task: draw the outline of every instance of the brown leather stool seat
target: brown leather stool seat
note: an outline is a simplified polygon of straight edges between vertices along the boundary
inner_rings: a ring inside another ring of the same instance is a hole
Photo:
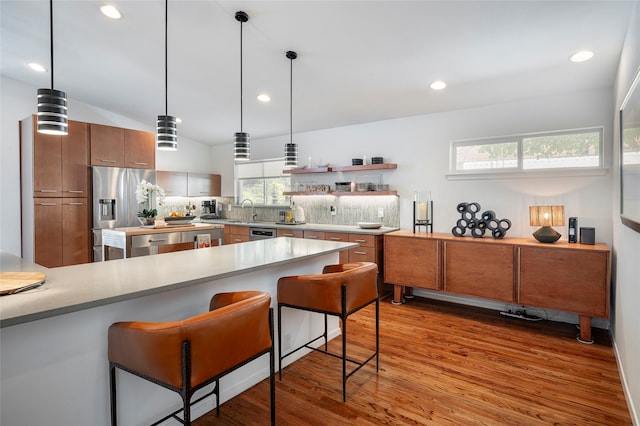
[[[172,417],[186,425],[190,425],[190,406],[215,393],[216,398],[216,409],[219,415],[219,378],[269,352],[270,364],[270,395],[271,423],[275,425],[275,396],[273,330],[273,312],[270,307],[271,299],[270,294],[256,291],[215,294],[210,301],[210,311],[184,320],[171,322],[120,322],[112,324],[108,331],[108,355],[110,375],[111,425],[117,425],[116,367],[180,394],[183,401],[183,407],[158,421],[156,425]],[[192,402],[191,398],[196,391],[215,382],[212,391]],[[176,415],[183,411],[183,420]]]
[[[346,380],[353,374],[375,357],[376,361],[376,372],[379,367],[379,299],[377,281],[378,268],[375,263],[367,262],[355,262],[351,263],[325,266],[322,274],[317,274],[283,277],[278,280],[278,333],[279,375],[282,379],[282,359],[304,348],[315,350],[342,359],[342,375],[343,401],[346,401]],[[283,355],[281,341],[282,307],[300,309],[324,314],[324,333],[301,346]],[[347,358],[347,317],[375,302],[375,352],[363,362]],[[327,344],[327,314],[340,317],[342,336],[342,355],[337,355],[328,351]],[[325,340],[324,350],[316,348],[310,345],[321,338]],[[347,374],[346,361],[356,364],[356,368]]]

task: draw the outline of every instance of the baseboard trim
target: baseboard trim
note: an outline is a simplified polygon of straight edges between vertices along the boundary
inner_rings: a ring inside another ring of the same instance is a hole
[[[614,334],[610,330],[609,333],[611,339],[615,357],[618,368],[622,386],[625,397],[632,421],[632,425],[640,425],[640,417],[639,410],[634,406],[633,401],[630,396],[631,392],[628,385],[624,368],[621,362],[621,358],[619,353]]]

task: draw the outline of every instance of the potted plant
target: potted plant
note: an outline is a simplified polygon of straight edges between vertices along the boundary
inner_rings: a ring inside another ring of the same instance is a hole
[[[158,213],[156,207],[156,201],[159,206],[162,206],[166,195],[163,189],[157,185],[151,183],[143,180],[136,185],[136,198],[139,204],[143,204],[145,207],[137,213],[138,219],[142,225],[148,226],[153,224]]]

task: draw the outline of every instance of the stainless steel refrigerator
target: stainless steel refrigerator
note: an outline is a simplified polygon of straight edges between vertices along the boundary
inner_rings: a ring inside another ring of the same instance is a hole
[[[155,170],[92,166],[92,178],[93,190],[92,194],[93,220],[93,261],[102,261],[102,246],[102,229],[138,226],[137,212],[144,207],[138,204],[135,194],[137,184],[143,180],[156,184]],[[112,260],[122,254],[116,252],[108,254]]]

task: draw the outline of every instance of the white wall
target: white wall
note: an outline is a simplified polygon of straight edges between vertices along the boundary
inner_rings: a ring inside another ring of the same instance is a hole
[[[611,321],[617,358],[624,382],[625,391],[630,407],[634,424],[640,425],[640,369],[637,364],[640,357],[640,314],[637,306],[640,299],[640,254],[640,234],[622,224],[619,217],[620,209],[620,187],[619,176],[616,172],[612,191],[614,195],[612,203],[614,257],[613,255],[614,286],[612,294],[613,306]],[[614,134],[614,161],[616,171],[619,166],[619,109],[635,75],[640,69],[640,3],[636,2],[634,12],[631,17],[626,40],[621,57],[615,89],[615,105],[614,120],[616,127]]]
[[[20,256],[21,251],[20,220],[20,172],[19,121],[36,112],[36,89],[5,77],[1,77],[0,82],[0,229],[0,250]],[[160,170],[185,171],[208,173],[220,173],[210,162],[212,152],[211,147],[179,136],[179,150],[175,152],[167,152],[157,151],[156,168]],[[74,120],[148,131],[154,131],[155,116],[150,116],[150,123],[140,123],[117,114],[87,105],[69,98],[69,111],[70,119]]]
[[[330,163],[334,165],[350,165],[353,157],[383,156],[385,162],[399,164],[396,170],[382,171],[383,182],[397,190],[400,198],[400,226],[404,229],[412,229],[412,204],[415,190],[430,190],[434,201],[435,218],[433,231],[449,233],[459,217],[455,207],[461,201],[478,201],[483,210],[490,209],[495,211],[498,217],[511,219],[513,226],[507,236],[529,237],[535,229],[529,226],[528,207],[532,205],[564,204],[566,216],[579,216],[579,226],[595,226],[597,240],[612,245],[611,199],[612,95],[611,88],[587,92],[574,93],[465,110],[411,117],[305,133],[294,135],[294,141],[299,144],[300,164],[305,165],[310,155],[313,163]],[[446,178],[449,168],[449,143],[453,140],[586,127],[604,126],[605,167],[610,169],[603,176],[471,180],[453,181]],[[281,158],[288,136],[252,141],[252,159]],[[340,173],[308,176],[320,183],[342,181]],[[557,227],[558,231],[566,237],[566,227]],[[228,157],[221,157],[213,161],[229,162]]]

